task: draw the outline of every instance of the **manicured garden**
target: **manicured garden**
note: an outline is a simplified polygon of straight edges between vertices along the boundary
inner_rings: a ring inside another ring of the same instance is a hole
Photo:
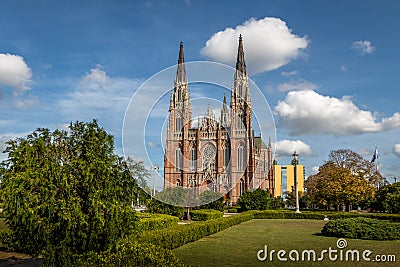
[[[289,260],[286,262],[279,262],[275,254],[272,263],[268,260],[260,262],[257,258],[257,252],[262,249],[267,245],[269,251],[273,249],[277,251],[282,249],[288,252],[291,250],[314,250],[318,253],[325,249],[337,249],[336,243],[339,238],[321,236],[320,232],[326,221],[321,220],[285,219],[253,219],[217,233],[180,247],[173,250],[173,252],[182,263],[192,266],[397,266],[400,259],[400,241],[377,241],[354,239],[346,239],[348,245],[346,249],[353,250],[357,249],[360,253],[365,250],[370,250],[373,252],[370,257],[372,259],[376,254],[396,255],[397,263],[385,262],[368,262],[364,261],[354,262],[339,261],[333,262],[329,260],[326,253],[324,262],[293,262]]]

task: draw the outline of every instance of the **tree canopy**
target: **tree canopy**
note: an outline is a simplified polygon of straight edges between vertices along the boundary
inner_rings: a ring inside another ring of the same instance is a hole
[[[1,195],[5,206],[6,222],[11,232],[9,245],[23,252],[35,255],[43,254],[47,262],[59,263],[66,262],[69,255],[92,251],[102,251],[112,242],[129,233],[135,225],[136,217],[130,206],[134,191],[137,186],[126,163],[119,157],[114,154],[113,137],[109,134],[94,121],[89,123],[77,122],[69,125],[69,129],[65,131],[44,129],[38,129],[24,138],[9,141],[5,151],[9,156],[2,165]]]
[[[349,207],[350,204],[359,204],[372,198],[374,192],[374,188],[371,183],[372,171],[372,165],[355,152],[347,149],[338,150],[332,151],[329,156],[329,160],[323,165],[319,169],[317,174],[309,176],[306,182],[307,194],[312,202],[328,207],[334,205],[338,210],[340,206],[345,207]]]

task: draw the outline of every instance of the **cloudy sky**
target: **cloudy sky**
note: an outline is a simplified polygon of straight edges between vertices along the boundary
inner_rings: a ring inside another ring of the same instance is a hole
[[[179,41],[185,42],[185,61],[214,61],[233,66],[235,60],[239,33],[243,35],[246,61],[252,79],[262,91],[270,106],[277,126],[276,139],[278,164],[289,164],[294,149],[300,154],[299,159],[306,167],[306,173],[310,174],[325,161],[331,150],[349,148],[359,153],[367,159],[371,159],[376,143],[379,153],[379,163],[382,174],[392,181],[394,176],[400,177],[400,92],[398,84],[400,54],[398,46],[400,39],[400,3],[396,1],[204,1],[197,0],[175,1],[124,1],[89,0],[53,1],[46,0],[28,1],[3,0],[1,5],[0,32],[0,149],[4,149],[4,144],[8,139],[26,135],[38,127],[63,128],[70,122],[78,120],[89,121],[96,117],[104,128],[115,136],[117,153],[122,153],[122,129],[125,111],[132,96],[144,81],[156,73],[177,63]],[[215,97],[206,89],[194,88],[194,94]],[[159,148],[163,145],[154,141],[146,143],[148,150]],[[162,165],[162,154],[157,160],[156,164]],[[6,157],[0,154],[0,161]]]

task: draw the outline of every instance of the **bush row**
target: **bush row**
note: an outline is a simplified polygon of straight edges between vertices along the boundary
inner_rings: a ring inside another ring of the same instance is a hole
[[[344,218],[355,218],[359,217],[375,219],[382,220],[388,220],[394,222],[400,222],[400,214],[393,214],[371,213],[367,213],[341,212],[336,212],[314,211],[303,211],[300,213],[296,213],[290,210],[265,210],[263,211],[254,211],[255,219],[318,219],[316,220],[323,219],[326,217],[332,220]]]
[[[177,225],[178,221],[179,221],[178,217],[168,215],[164,214],[139,213],[138,216],[140,220],[139,221],[137,226],[136,231],[141,232],[145,231],[162,229]]]
[[[358,217],[359,218],[349,218],[332,220],[327,223],[322,229],[321,233],[326,236],[330,236],[352,238],[362,239],[379,240],[389,240],[400,239],[400,225],[392,222],[375,219]]]
[[[149,243],[169,249],[173,249],[188,243],[196,241],[204,237],[218,232],[233,226],[252,219],[254,218],[254,213],[251,211],[228,217],[215,219],[183,225],[180,225],[176,227],[171,227],[166,229],[143,232],[138,238],[140,243]]]
[[[273,210],[266,210],[264,211],[254,211],[254,219],[312,219],[321,220],[325,218],[325,217],[322,213],[308,212],[296,213],[292,211],[286,210],[279,210],[281,211]]]
[[[400,222],[400,214],[392,214],[374,213],[370,213],[362,214],[364,213],[342,212],[335,212],[333,213],[326,213],[326,216],[330,219],[335,220],[333,219],[350,218],[354,218],[361,217],[374,219],[383,220],[387,220],[395,222]]]
[[[114,245],[107,250],[102,252],[92,252],[77,256],[73,265],[85,267],[104,266],[128,267],[129,266],[148,266],[183,267],[184,265],[180,263],[171,250],[166,249],[149,243],[147,244],[140,242],[131,238],[122,238]]]
[[[133,234],[125,238],[121,239],[114,245],[107,250],[99,253],[93,252],[77,256],[74,261],[75,266],[150,266],[183,266],[173,254],[171,250],[187,243],[195,241],[201,238],[223,230],[239,223],[250,220],[254,218],[254,213],[250,211],[241,214],[232,216],[225,218],[221,218],[184,225],[174,226],[164,229],[147,231],[137,234]]]
[[[191,219],[194,221],[205,221],[213,219],[215,219],[223,217],[223,212],[211,209],[203,209],[201,210],[194,210],[190,211]]]

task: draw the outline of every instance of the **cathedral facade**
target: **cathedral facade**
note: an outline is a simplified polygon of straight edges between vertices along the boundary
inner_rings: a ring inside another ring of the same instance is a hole
[[[180,186],[185,187],[196,187],[202,190],[212,190],[223,194],[234,205],[242,193],[246,190],[261,188],[274,193],[273,164],[271,142],[266,146],[260,136],[255,137],[252,125],[252,110],[251,95],[245,61],[242,36],[239,40],[236,65],[236,69],[233,75],[233,84],[230,96],[229,107],[225,94],[218,119],[209,105],[202,119],[198,119],[196,128],[192,126],[192,113],[188,83],[185,66],[183,44],[180,44],[178,63],[174,87],[170,100],[168,125],[166,139],[166,146],[164,158],[164,188]]]

